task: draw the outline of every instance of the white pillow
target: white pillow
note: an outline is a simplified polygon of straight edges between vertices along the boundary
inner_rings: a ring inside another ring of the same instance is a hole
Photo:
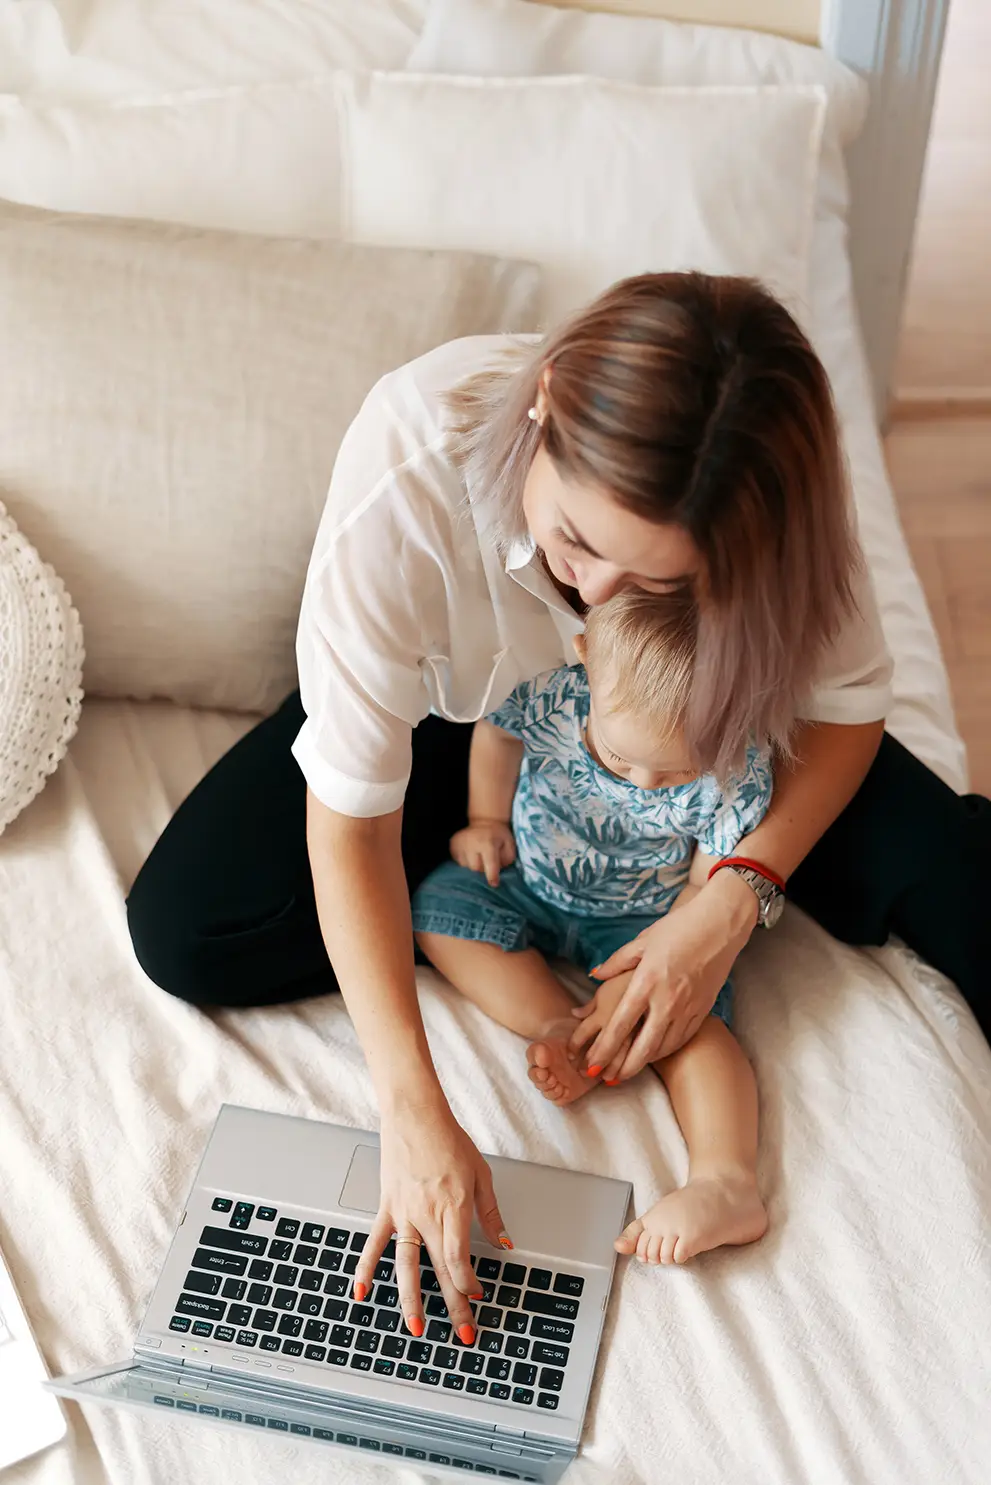
[[[0,503],[0,833],[35,798],[57,766],[77,728],[82,696],[83,641],[80,620],[60,579],[38,555]]]
[[[691,268],[756,276],[799,313],[804,302],[825,99],[821,88],[722,88],[650,89],[586,78],[487,79],[378,73],[340,77],[344,231],[355,242],[457,248],[525,257],[544,268],[544,323],[553,324],[620,278],[640,272]]]

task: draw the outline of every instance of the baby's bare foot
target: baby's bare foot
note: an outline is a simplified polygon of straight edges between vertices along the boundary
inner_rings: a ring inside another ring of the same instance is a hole
[[[765,1233],[768,1223],[767,1214],[753,1177],[747,1173],[735,1171],[690,1179],[686,1186],[665,1196],[640,1218],[631,1222],[614,1244],[618,1252],[635,1255],[640,1261],[652,1264],[681,1264],[700,1253],[725,1245],[739,1245],[756,1241]]]
[[[530,1080],[545,1097],[559,1105],[566,1105],[578,1099],[595,1087],[601,1079],[588,1077],[579,1066],[576,1055],[568,1047],[576,1023],[569,1017],[549,1024],[539,1039],[534,1040],[527,1049],[528,1073]]]

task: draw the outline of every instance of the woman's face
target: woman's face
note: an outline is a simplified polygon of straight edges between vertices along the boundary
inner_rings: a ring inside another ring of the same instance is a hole
[[[601,605],[620,592],[637,589],[661,594],[683,586],[697,575],[702,558],[690,536],[677,524],[654,524],[621,507],[607,494],[592,487],[564,482],[543,446],[537,451],[525,483],[523,501],[525,518],[533,540],[543,552],[553,577],[566,586],[577,590],[584,603],[591,607]]]

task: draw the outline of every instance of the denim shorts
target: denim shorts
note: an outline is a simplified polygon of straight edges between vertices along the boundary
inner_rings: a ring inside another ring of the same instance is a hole
[[[429,875],[412,897],[413,931],[491,944],[511,953],[534,947],[548,958],[563,958],[587,973],[658,920],[656,914],[636,914],[580,916],[543,900],[528,887],[516,865],[502,870],[498,887],[492,888],[482,874],[448,861]],[[732,989],[728,981],[718,995],[712,1013],[731,1025]]]

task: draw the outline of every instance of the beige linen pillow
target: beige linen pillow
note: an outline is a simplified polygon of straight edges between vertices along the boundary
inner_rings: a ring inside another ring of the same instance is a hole
[[[105,218],[62,216],[0,203],[0,494],[24,532],[51,559],[72,592],[87,633],[86,690],[101,695],[169,698],[181,703],[255,711],[274,707],[295,683],[294,632],[307,561],[340,440],[370,387],[387,371],[458,335],[534,328],[538,272],[528,265],[459,252],[357,247],[337,242],[262,237]]]

